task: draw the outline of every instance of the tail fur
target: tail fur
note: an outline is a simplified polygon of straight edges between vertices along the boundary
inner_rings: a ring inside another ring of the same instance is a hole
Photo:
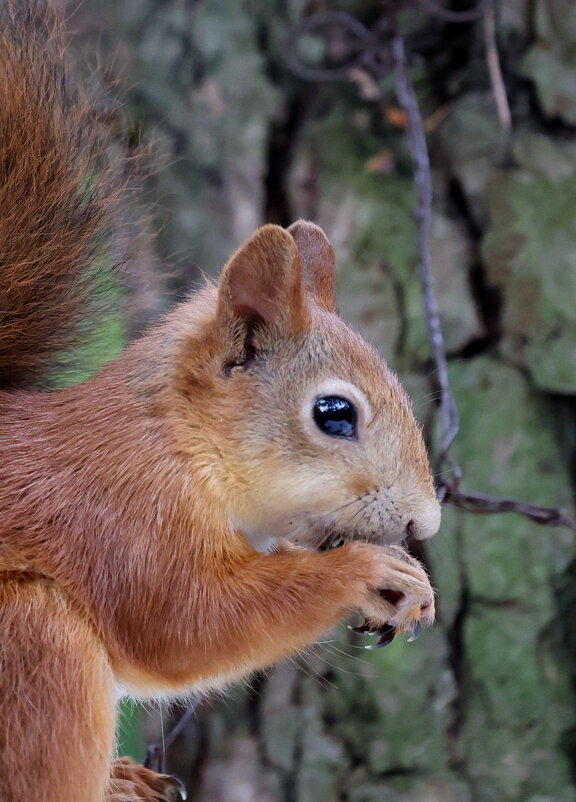
[[[75,342],[84,322],[91,319],[90,304],[100,280],[95,265],[102,262],[102,251],[118,200],[118,170],[100,163],[102,132],[89,99],[72,86],[65,62],[63,25],[43,0],[4,0],[0,9],[0,388],[25,387],[36,384],[48,375],[65,350]]]

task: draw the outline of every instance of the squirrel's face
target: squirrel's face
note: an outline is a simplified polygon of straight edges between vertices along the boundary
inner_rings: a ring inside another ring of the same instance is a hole
[[[313,224],[298,222],[287,231],[276,226],[262,227],[232,258],[223,272],[218,289],[216,333],[211,332],[213,361],[208,369],[214,381],[197,376],[194,391],[187,396],[205,405],[215,424],[211,426],[214,469],[227,500],[230,520],[258,548],[268,548],[276,538],[288,538],[297,544],[323,549],[351,539],[394,544],[411,534],[417,538],[431,537],[439,529],[440,515],[421,432],[403,388],[375,351],[334,312],[334,254],[322,231]]]

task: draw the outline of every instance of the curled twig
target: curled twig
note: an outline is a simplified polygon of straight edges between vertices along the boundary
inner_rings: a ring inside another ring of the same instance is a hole
[[[328,11],[317,13],[302,20],[292,28],[289,34],[284,53],[285,60],[290,70],[296,75],[305,81],[324,82],[338,81],[348,79],[352,70],[362,68],[372,71],[382,48],[382,44],[377,33],[369,30],[358,20],[349,13],[342,11]],[[330,33],[339,32],[340,43],[337,61],[325,67],[310,66],[299,54],[299,44],[305,36],[320,35],[329,46]]]
[[[491,8],[494,0],[480,0],[472,9],[456,12],[444,8],[433,0],[386,0],[387,9],[372,29],[368,29],[365,25],[348,12],[337,10],[319,12],[303,19],[290,29],[284,51],[284,57],[287,65],[292,72],[303,80],[318,82],[331,82],[349,79],[352,71],[360,67],[378,75],[388,68],[389,62],[385,39],[396,27],[396,16],[398,11],[411,6],[421,6],[432,16],[447,23],[463,23],[476,21]],[[300,45],[306,36],[318,36],[324,40],[328,54],[328,64],[323,66],[313,66],[300,55]],[[331,56],[330,40],[337,32],[339,39],[336,56]]]

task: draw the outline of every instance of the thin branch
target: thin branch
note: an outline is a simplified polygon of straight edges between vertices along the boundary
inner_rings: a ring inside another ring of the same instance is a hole
[[[488,496],[483,494],[454,490],[447,488],[443,501],[469,513],[482,514],[513,512],[528,518],[538,524],[553,526],[564,526],[576,532],[576,520],[567,515],[563,510],[557,508],[545,507],[504,498]]]
[[[446,354],[440,321],[432,271],[429,241],[432,215],[432,184],[429,157],[423,122],[416,97],[407,72],[403,37],[396,33],[391,40],[391,48],[396,94],[400,105],[406,114],[408,143],[413,164],[417,198],[416,220],[419,260],[419,272],[425,318],[434,360],[437,368],[437,379],[440,393],[441,439],[439,453],[435,470],[438,474],[445,463],[452,471],[450,486],[457,485],[462,473],[459,464],[450,453],[450,448],[459,430],[459,415],[450,386]],[[439,493],[442,501],[447,486],[441,483]]]
[[[501,68],[496,39],[496,15],[494,2],[490,2],[486,6],[484,17],[484,37],[488,70],[499,119],[502,126],[507,131],[511,129],[512,123],[511,113]]]
[[[146,759],[144,763],[145,767],[162,774],[166,773],[166,752],[191,719],[197,712],[199,707],[206,697],[200,697],[189,703],[170,731],[163,737],[162,746],[154,743],[148,746],[146,752]]]

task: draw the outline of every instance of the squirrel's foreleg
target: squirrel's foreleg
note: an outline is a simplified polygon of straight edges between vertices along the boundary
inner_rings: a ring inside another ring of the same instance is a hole
[[[113,677],[104,648],[85,619],[72,609],[56,586],[48,581],[25,574],[15,574],[0,580],[0,669],[3,697],[1,701],[0,756],[1,797],[4,802],[22,802],[28,798],[40,802],[103,802],[108,784],[113,745],[115,716],[115,694]]]

